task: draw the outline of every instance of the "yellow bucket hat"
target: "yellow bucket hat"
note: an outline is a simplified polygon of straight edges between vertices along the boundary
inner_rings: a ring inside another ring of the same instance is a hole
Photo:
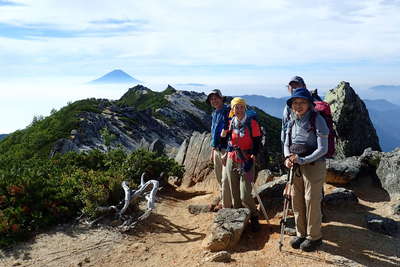
[[[234,115],[234,106],[238,104],[241,104],[245,106],[246,108],[246,102],[243,98],[237,97],[236,97],[232,99],[230,104],[231,108],[231,110],[229,116],[229,117],[233,117]]]

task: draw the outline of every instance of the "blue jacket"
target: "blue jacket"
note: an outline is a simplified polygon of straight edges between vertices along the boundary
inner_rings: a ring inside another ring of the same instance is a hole
[[[227,105],[223,105],[223,107],[219,110],[217,110],[213,111],[212,115],[211,134],[211,146],[218,149],[226,149],[227,145],[226,141],[221,140],[220,136],[222,131],[224,127],[228,127],[228,118],[230,110],[230,109]]]

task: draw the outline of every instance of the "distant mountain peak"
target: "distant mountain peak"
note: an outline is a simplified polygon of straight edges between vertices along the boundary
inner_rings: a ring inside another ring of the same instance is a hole
[[[376,85],[378,86],[374,86],[370,88],[371,90],[384,91],[400,91],[400,85]]]
[[[116,69],[99,78],[92,81],[89,83],[96,84],[101,84],[120,83],[139,83],[140,81],[131,76],[122,70],[120,69]]]

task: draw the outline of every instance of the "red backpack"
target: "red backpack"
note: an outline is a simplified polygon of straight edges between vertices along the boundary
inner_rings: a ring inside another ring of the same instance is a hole
[[[333,157],[335,153],[335,140],[337,136],[336,132],[333,125],[333,120],[331,111],[330,107],[328,103],[323,101],[314,101],[315,106],[314,109],[317,112],[312,112],[310,120],[311,126],[314,131],[316,131],[315,123],[317,114],[319,113],[325,120],[327,125],[329,129],[328,142],[328,151],[326,155],[324,156],[327,158],[333,158]]]

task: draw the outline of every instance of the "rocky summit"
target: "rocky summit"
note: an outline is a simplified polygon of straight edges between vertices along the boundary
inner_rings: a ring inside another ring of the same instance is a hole
[[[205,102],[206,97],[204,93],[200,93],[176,90],[169,85],[163,92],[156,92],[140,84],[128,90],[118,101],[97,100],[97,109],[79,113],[79,122],[75,129],[71,129],[71,137],[58,140],[53,148],[51,154],[59,152],[64,153],[71,150],[78,151],[84,151],[92,149],[97,149],[104,151],[119,147],[130,151],[142,148],[154,150],[171,154],[175,154],[176,150],[185,139],[190,137],[193,131],[207,131],[210,127],[210,111]]]
[[[81,152],[96,149],[104,152],[114,148],[121,147],[130,151],[141,148],[174,156],[178,153],[178,149],[185,140],[193,139],[192,133],[196,132],[200,133],[209,132],[211,125],[211,116],[212,108],[205,103],[206,94],[190,91],[181,91],[169,86],[163,92],[156,92],[140,84],[128,90],[118,101],[103,100],[93,100],[94,107],[78,114],[79,122],[75,124],[73,129],[68,129],[71,133],[69,137],[57,139],[49,155],[71,151]],[[280,121],[266,114],[260,110],[256,109],[260,119],[268,129],[266,137],[270,153],[280,153],[279,139]],[[209,140],[203,145],[209,147]]]
[[[336,141],[336,158],[343,158],[353,156],[360,156],[366,148],[370,147],[374,150],[381,151],[381,149],[376,131],[370,119],[368,111],[364,103],[355,92],[348,82],[341,81],[336,88],[329,91],[325,97],[325,101],[329,103],[332,111],[333,120],[334,122],[338,137]]]

